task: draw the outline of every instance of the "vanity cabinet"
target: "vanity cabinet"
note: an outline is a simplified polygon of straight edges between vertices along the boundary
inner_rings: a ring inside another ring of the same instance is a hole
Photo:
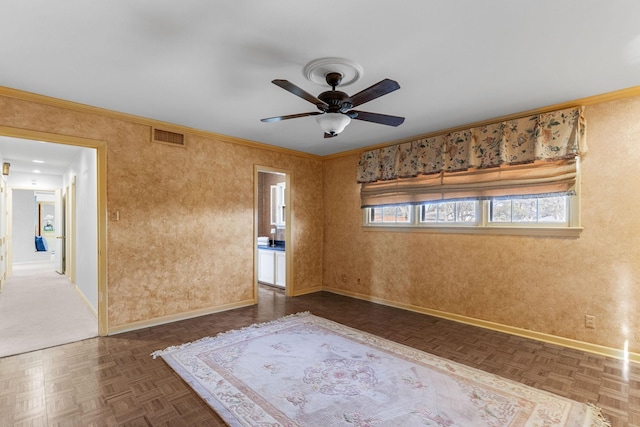
[[[285,287],[286,283],[286,255],[285,251],[258,248],[258,281],[263,283],[281,287]]]
[[[275,251],[262,249],[258,249],[258,281],[264,283],[271,284],[275,284]]]

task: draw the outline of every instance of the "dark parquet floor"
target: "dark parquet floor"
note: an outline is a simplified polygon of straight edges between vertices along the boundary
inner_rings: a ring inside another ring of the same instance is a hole
[[[150,352],[255,323],[269,321],[287,314],[305,311],[480,369],[579,401],[596,403],[615,427],[640,426],[640,365],[543,343],[324,292],[288,299],[280,291],[264,287],[260,292],[260,304],[252,306],[108,337],[101,337],[0,359],[0,426],[225,426],[220,418],[160,359],[151,359]]]

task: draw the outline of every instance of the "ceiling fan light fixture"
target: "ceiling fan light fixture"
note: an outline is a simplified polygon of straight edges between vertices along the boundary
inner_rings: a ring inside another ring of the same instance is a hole
[[[346,115],[339,113],[326,113],[316,117],[316,121],[320,126],[324,133],[334,136],[342,132],[345,128],[350,122],[351,118]]]

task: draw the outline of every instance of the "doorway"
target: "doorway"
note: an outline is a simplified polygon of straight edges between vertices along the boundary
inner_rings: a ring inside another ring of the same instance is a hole
[[[41,145],[37,152],[47,153],[51,146],[60,146],[81,148],[82,154],[76,173],[69,173],[63,185],[57,186],[60,206],[67,212],[73,211],[75,215],[63,215],[57,212],[54,216],[64,221],[53,228],[62,231],[60,240],[65,240],[66,244],[56,245],[57,254],[65,264],[59,264],[59,271],[64,272],[64,279],[75,284],[82,290],[81,295],[85,297],[87,305],[91,306],[97,316],[95,325],[98,335],[108,335],[107,310],[106,259],[106,143],[102,141],[5,127],[0,126],[0,138],[5,137],[22,141],[23,145],[36,143]],[[11,266],[10,239],[8,232],[11,219],[7,218],[4,222],[7,226],[5,234],[7,238],[7,267]],[[32,181],[16,187],[31,187]],[[2,156],[8,160],[3,148]],[[90,168],[92,173],[86,173]],[[76,262],[76,256],[81,258]]]
[[[95,175],[95,150],[79,147],[71,151],[48,156],[43,155],[47,150],[21,152],[6,141],[2,144],[3,156],[17,167],[6,177],[8,205],[7,249],[10,261],[6,283],[0,298],[0,323],[6,326],[0,332],[0,356],[17,354],[95,337],[98,333],[97,300],[97,278],[96,259],[92,262],[90,253],[97,254],[97,241],[89,234],[97,235],[97,215],[94,203],[86,197],[92,192],[83,191],[83,206],[94,204],[92,215],[81,214],[80,223],[88,225],[94,230],[76,239],[69,235],[65,222],[74,223],[76,211],[70,211],[65,216],[69,177],[78,173],[78,164],[89,165],[80,181],[83,187],[96,182],[90,175]],[[68,263],[76,263],[65,255],[65,247],[74,246],[78,243],[83,247],[86,255],[80,256],[81,270],[86,270],[77,283],[67,272]],[[22,167],[23,156],[35,156],[41,163],[40,169],[46,169],[50,176],[44,177],[30,173]],[[69,156],[67,168],[61,175],[54,174],[58,169],[53,166],[57,155],[61,157]],[[27,149],[30,141],[18,140],[11,143],[22,144],[20,148]],[[30,180],[33,188],[25,188]]]
[[[254,298],[257,303],[260,289],[270,289],[277,292],[282,292],[288,296],[292,295],[294,286],[292,273],[293,247],[291,239],[292,220],[293,216],[292,195],[292,174],[288,171],[269,167],[255,166],[254,171],[255,194],[254,211],[254,242],[255,247],[254,256]]]

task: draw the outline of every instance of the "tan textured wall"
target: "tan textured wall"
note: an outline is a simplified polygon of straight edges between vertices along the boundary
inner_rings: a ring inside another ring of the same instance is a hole
[[[254,215],[254,164],[291,171],[293,175],[292,201],[294,212],[292,235],[294,292],[301,293],[321,287],[322,225],[322,161],[317,159],[222,141],[212,137],[189,135],[187,149],[149,142],[151,127],[99,114],[87,113],[0,96],[0,125],[57,134],[107,141],[107,202],[109,211],[120,211],[120,220],[108,222],[107,253],[108,318],[110,329],[131,323],[251,301],[253,297]]]
[[[369,231],[363,230],[359,200],[359,185],[355,182],[357,155],[324,161],[324,202],[325,224],[323,283],[327,287],[402,304],[437,310],[619,349],[628,341],[630,351],[640,353],[640,187],[640,97],[586,107],[589,152],[582,164],[582,223],[584,230],[579,239],[514,236],[492,236]],[[584,328],[584,314],[596,315],[596,330]]]
[[[253,164],[293,171],[293,231],[290,246],[294,251],[293,273],[296,294],[315,290],[324,285],[349,292],[452,313],[617,348],[629,339],[629,350],[640,353],[638,302],[640,298],[640,199],[637,195],[639,172],[640,98],[587,106],[589,153],[583,162],[582,224],[586,228],[579,239],[374,232],[362,230],[355,171],[356,155],[324,161],[227,142],[212,137],[190,136],[187,150],[149,143],[149,126],[104,116],[0,96],[0,125],[107,141],[107,201],[110,210],[120,210],[120,221],[108,223],[108,314],[110,327],[247,301],[253,296]],[[596,315],[596,330],[584,329],[584,314]]]

